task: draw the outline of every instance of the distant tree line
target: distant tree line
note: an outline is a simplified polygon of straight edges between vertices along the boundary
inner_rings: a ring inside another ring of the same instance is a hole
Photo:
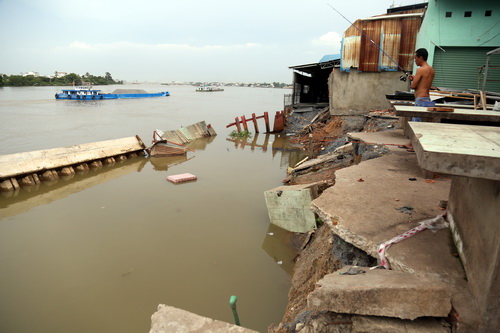
[[[59,77],[52,77],[28,75],[25,76],[21,75],[4,75],[0,74],[0,86],[57,86],[80,85],[100,85],[123,84],[123,81],[115,81],[109,72],[106,72],[104,77],[102,76],[95,76],[88,73],[82,76],[72,73]]]

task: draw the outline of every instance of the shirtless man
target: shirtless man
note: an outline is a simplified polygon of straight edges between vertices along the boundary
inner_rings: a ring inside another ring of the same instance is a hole
[[[414,58],[417,66],[419,66],[416,72],[416,76],[410,74],[409,79],[411,82],[411,88],[414,89],[415,102],[415,106],[422,106],[422,102],[430,102],[429,93],[435,73],[433,68],[427,63],[428,53],[425,48],[421,48],[416,50]]]
[[[415,102],[415,106],[424,106],[424,102],[431,102],[429,93],[435,73],[433,68],[427,63],[428,56],[428,52],[425,48],[421,48],[416,50],[414,58],[417,66],[420,66],[417,70],[415,75],[409,75],[409,79],[411,83],[411,88],[414,89]],[[403,146],[400,147],[405,148],[410,152],[413,152],[413,149],[411,141]],[[416,121],[420,122],[422,118],[414,117],[413,116],[412,121]]]

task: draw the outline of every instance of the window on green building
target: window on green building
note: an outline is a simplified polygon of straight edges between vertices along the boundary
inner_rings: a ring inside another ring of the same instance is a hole
[[[445,15],[445,17],[452,17],[452,12],[446,12]]]
[[[485,16],[492,16],[492,10],[486,10],[485,12]]]
[[[470,11],[465,11],[464,16],[465,17],[471,17],[472,16],[472,12]]]

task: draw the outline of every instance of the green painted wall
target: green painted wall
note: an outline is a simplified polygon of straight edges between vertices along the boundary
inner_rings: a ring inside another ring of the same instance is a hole
[[[446,46],[465,46],[500,47],[500,1],[496,0],[429,0],[428,7],[426,12],[419,32],[417,36],[416,48],[425,47],[429,52],[429,60],[432,65],[435,45],[440,45],[444,50]],[[463,17],[466,11],[471,11],[471,17]],[[485,10],[491,10],[491,16],[485,16]],[[452,12],[452,17],[446,17],[446,12]]]
[[[477,89],[477,68],[469,68],[468,79],[458,77],[450,80],[454,73],[464,76],[462,69],[460,74],[453,69],[454,65],[458,67],[460,62],[467,65],[468,61],[464,59],[472,54],[476,54],[478,58],[473,62],[485,65],[486,56],[474,51],[469,53],[466,48],[480,48],[486,52],[494,48],[500,47],[500,0],[430,0],[420,29],[417,35],[416,49],[424,47],[429,51],[428,63],[435,67],[448,68],[446,74],[448,79],[443,82],[442,77],[438,78],[440,73],[436,73],[436,79],[439,84],[447,84],[449,88],[464,89],[464,88]],[[462,59],[455,53],[460,49],[464,50]],[[436,52],[440,53],[438,59],[440,63],[434,63]],[[497,91],[498,87],[495,83],[494,86],[489,85],[490,89]],[[446,66],[442,66],[443,59],[449,62]],[[466,12],[470,12],[470,17],[466,17]],[[470,82],[470,77],[474,77],[474,82]],[[490,15],[488,17],[486,11],[490,11]],[[444,52],[447,48],[452,52]],[[497,76],[495,72],[489,74]],[[491,59],[496,63],[497,59]],[[494,71],[500,72],[500,68]],[[500,55],[494,56],[500,58]]]

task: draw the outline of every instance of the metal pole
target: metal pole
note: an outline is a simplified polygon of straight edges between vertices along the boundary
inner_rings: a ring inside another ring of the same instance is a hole
[[[230,299],[229,303],[232,310],[233,316],[235,323],[237,326],[241,326],[240,323],[240,322],[236,308],[237,297],[233,295],[233,296],[230,297]]]
[[[485,68],[483,77],[482,90],[483,91],[485,91],[487,78],[488,74],[488,72],[490,61],[490,55],[487,55]]]

